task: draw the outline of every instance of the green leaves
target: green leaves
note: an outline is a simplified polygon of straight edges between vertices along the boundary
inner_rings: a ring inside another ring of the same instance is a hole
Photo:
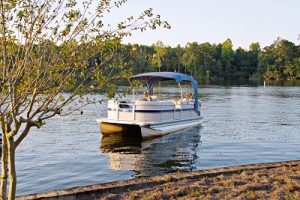
[[[154,46],[154,50],[155,52],[152,57],[152,61],[155,66],[158,67],[159,72],[160,70],[163,66],[163,61],[166,59],[167,49],[163,44],[161,41],[158,41]]]
[[[265,47],[260,53],[259,56],[260,69],[261,73],[264,73],[264,79],[278,80],[283,79],[293,80],[300,79],[298,75],[300,72],[299,66],[300,66],[299,60],[300,54],[299,45],[298,47],[293,43],[283,39],[277,37],[277,40],[270,46]]]
[[[65,15],[68,19],[70,22],[76,22],[82,15],[80,11],[81,10],[77,10],[73,9],[71,10],[66,13],[65,14]]]
[[[24,16],[24,12],[22,10],[18,12],[17,16],[18,16],[20,20],[22,20]]]

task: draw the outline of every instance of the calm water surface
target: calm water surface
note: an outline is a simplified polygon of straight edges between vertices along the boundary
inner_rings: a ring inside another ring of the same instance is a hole
[[[83,115],[77,114],[63,118],[57,117],[51,120],[41,129],[34,129],[17,150],[17,156],[16,160],[18,177],[17,194],[27,194],[83,185],[107,182],[144,176],[159,175],[180,170],[187,171],[217,167],[263,162],[291,160],[300,159],[300,87],[227,87],[207,86],[198,89],[202,103],[202,111],[203,119],[201,125],[193,128],[152,140],[144,141],[133,138],[126,139],[121,137],[102,138],[95,119],[106,115],[106,105],[92,105],[85,109]],[[99,99],[103,96],[94,96]]]

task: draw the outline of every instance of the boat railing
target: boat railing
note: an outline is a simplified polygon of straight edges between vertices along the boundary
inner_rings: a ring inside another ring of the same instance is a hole
[[[137,117],[137,110],[155,110],[157,115],[156,116],[156,120],[165,121],[163,120],[170,119],[177,120],[183,118],[181,117],[186,116],[186,113],[182,111],[187,111],[187,109],[193,109],[193,108],[187,105],[191,104],[191,102],[174,101],[173,100],[174,104],[161,105],[155,104],[157,105],[146,104],[144,105],[136,104],[136,102],[124,101],[119,101],[121,102],[116,102],[115,110],[116,112],[114,116],[115,119],[118,120],[131,121],[140,120]],[[167,109],[170,114],[166,119],[166,115],[165,113]]]

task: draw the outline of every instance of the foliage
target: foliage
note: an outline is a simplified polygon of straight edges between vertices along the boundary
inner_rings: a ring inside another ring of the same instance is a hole
[[[161,71],[161,68],[164,67],[163,64],[164,63],[167,52],[167,49],[161,41],[158,41],[154,46],[153,44],[154,49],[154,53],[155,52],[152,57],[152,61],[155,67],[158,67],[158,72],[159,71]],[[157,71],[157,70],[153,69],[156,71]]]
[[[133,64],[133,74],[151,71],[158,71],[158,67],[162,71],[175,71],[193,75],[196,79],[215,80],[231,80],[266,79],[280,80],[282,79],[289,80],[299,80],[300,68],[300,47],[286,40],[278,39],[272,44],[262,49],[258,43],[252,43],[247,51],[240,47],[234,50],[231,39],[228,39],[221,44],[199,43],[195,42],[189,43],[184,47],[177,46],[173,48],[169,46],[165,46],[161,41],[151,46],[126,44],[121,45],[125,52],[134,52],[130,57],[125,53],[121,55]]]
[[[270,46],[266,47],[259,53],[261,73],[263,73],[265,79],[275,80],[284,79],[292,80],[299,79],[298,75],[299,73],[299,65],[300,51],[299,46],[297,46],[291,42],[279,38]]]

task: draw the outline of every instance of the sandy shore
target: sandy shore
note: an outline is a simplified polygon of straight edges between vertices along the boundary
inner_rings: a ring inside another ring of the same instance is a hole
[[[147,178],[140,178],[103,184],[100,184],[54,191],[50,192],[24,196],[21,196],[17,199],[104,199],[108,200],[115,199],[273,199],[300,200],[300,161],[286,161],[288,162],[267,163],[263,164],[247,165],[214,169],[203,170],[192,172],[182,172]]]

